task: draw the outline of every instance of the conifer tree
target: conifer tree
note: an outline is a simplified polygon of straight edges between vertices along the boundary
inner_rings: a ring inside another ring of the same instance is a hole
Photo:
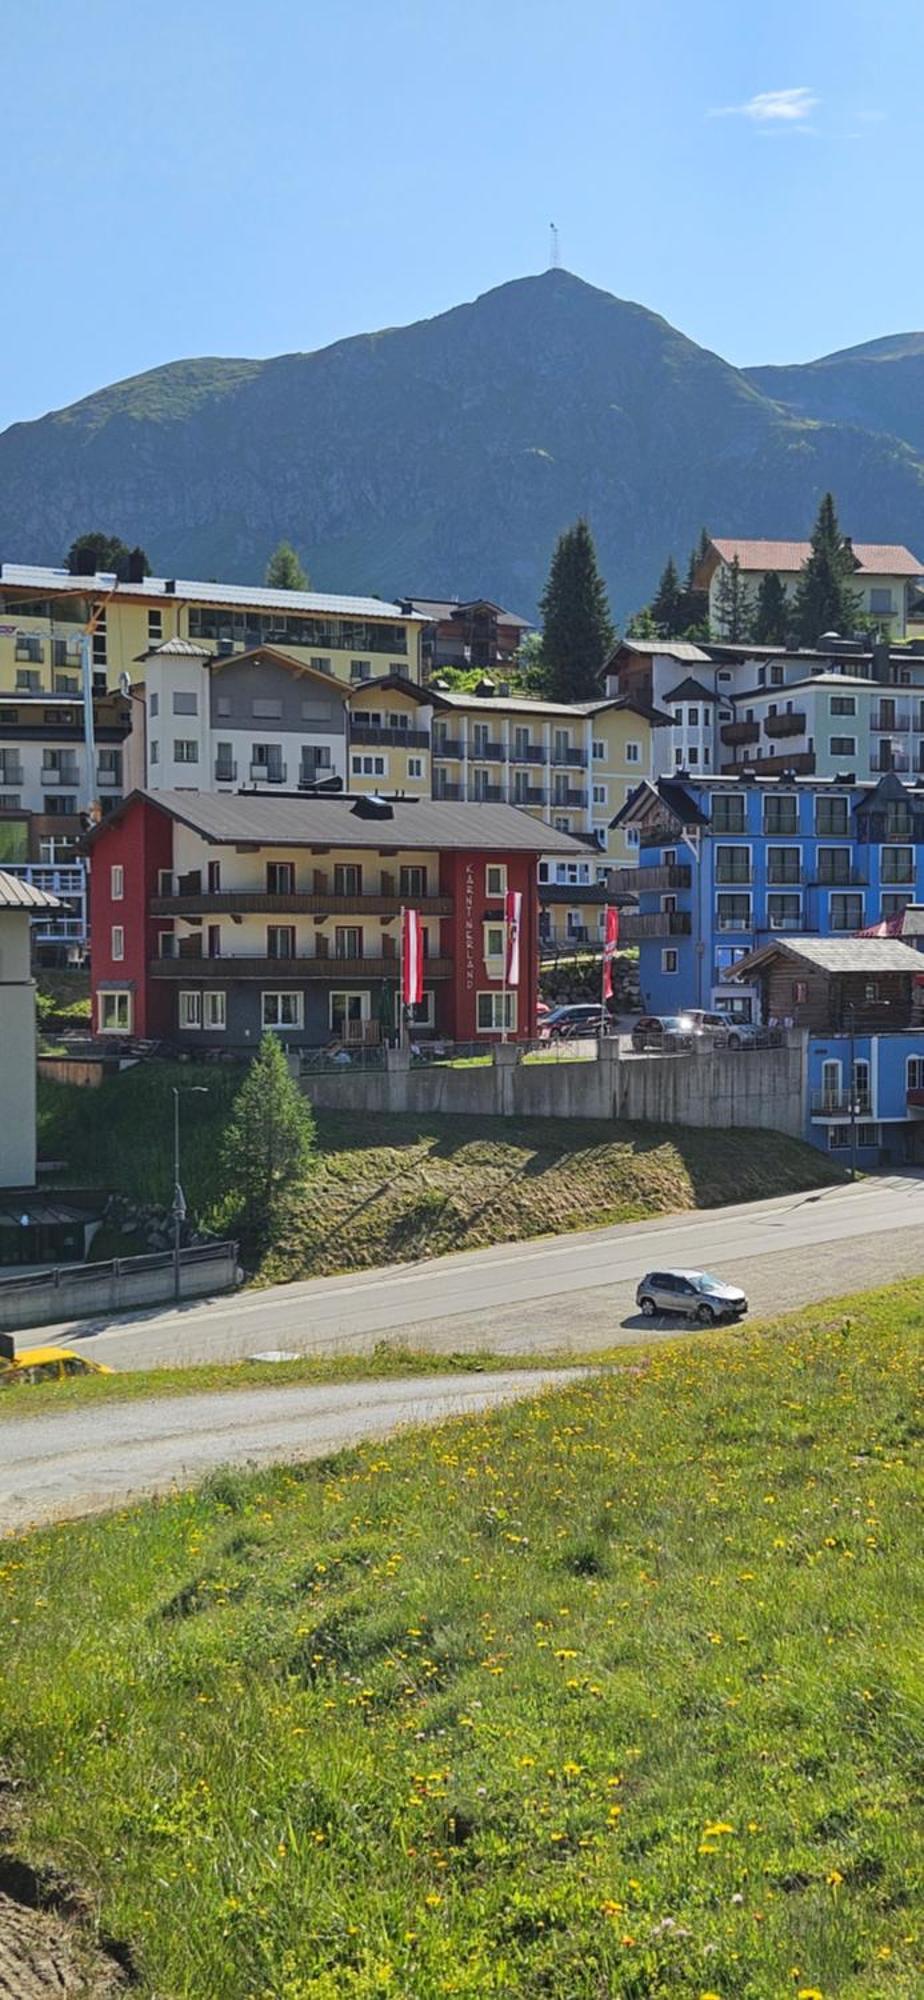
[[[669,638],[677,635],[682,628],[680,616],[681,608],[681,593],[679,579],[673,556],[670,554],[663,570],[656,593],[650,605],[652,618],[659,636]]]
[[[543,691],[549,699],[567,700],[591,699],[600,692],[602,668],[615,639],[604,582],[599,572],[594,541],[586,519],[581,518],[558,538],[540,607],[542,616],[541,667]]]
[[[697,572],[708,551],[710,538],[705,526],[701,532],[698,543],[690,553],[685,580],[681,593],[678,610],[679,632],[691,636],[708,636],[709,608],[708,591],[697,587],[695,581]]]
[[[242,1237],[250,1250],[261,1248],[270,1238],[280,1199],[289,1183],[305,1173],[314,1145],[314,1122],[311,1108],[291,1076],[277,1037],[267,1032],[233,1103],[222,1150],[222,1160],[229,1190],[238,1202]]]
[[[730,564],[723,564],[719,578],[716,596],[717,618],[720,638],[735,643],[746,641],[751,635],[753,612],[750,592],[741,573],[739,558],[736,554]]]
[[[265,580],[267,586],[281,590],[295,590],[306,591],[311,588],[309,577],[292,545],[283,539],[277,546],[268,563]]]
[[[792,615],[785,588],[776,572],[769,572],[763,577],[759,586],[751,636],[755,643],[762,645],[785,645]]]
[[[799,646],[815,647],[821,634],[830,631],[846,636],[855,629],[860,615],[859,596],[849,585],[858,565],[849,540],[840,531],[833,495],[829,492],[822,498],[811,539],[811,553],[803,566],[794,604],[794,624]]]

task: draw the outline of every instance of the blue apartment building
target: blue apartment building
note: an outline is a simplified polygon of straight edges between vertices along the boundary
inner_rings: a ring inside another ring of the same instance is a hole
[[[667,1016],[691,1007],[718,1008],[748,1021],[759,1019],[758,986],[732,979],[735,966],[775,936],[848,938],[883,921],[896,920],[909,905],[924,902],[924,794],[890,772],[877,782],[838,777],[675,776],[641,784],[617,816],[619,825],[638,831],[639,867],[612,871],[611,890],[637,896],[638,911],[622,913],[621,941],[638,944],[642,1009]]]

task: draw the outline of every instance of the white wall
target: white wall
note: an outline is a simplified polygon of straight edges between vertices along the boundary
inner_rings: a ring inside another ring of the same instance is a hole
[[[30,920],[27,910],[0,910],[0,1141],[0,1187],[32,1187],[35,1182],[36,1156],[36,1049],[35,994],[30,965]]]

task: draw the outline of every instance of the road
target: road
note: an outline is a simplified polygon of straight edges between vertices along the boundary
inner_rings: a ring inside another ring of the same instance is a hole
[[[74,1322],[35,1331],[34,1340],[67,1339],[95,1358],[120,1368],[243,1358],[274,1347],[308,1353],[362,1352],[387,1339],[444,1352],[489,1349],[498,1354],[586,1351],[637,1340],[641,1325],[634,1308],[635,1284],[647,1269],[670,1266],[710,1268],[746,1289],[753,1311],[764,1315],[924,1271],[924,1173],[882,1176],[851,1186],[520,1243],[405,1265],[288,1285],[114,1320]],[[675,1336],[678,1324],[645,1323],[646,1338]]]
[[[198,1481],[219,1465],[314,1458],[366,1439],[386,1436],[400,1427],[473,1413],[575,1378],[578,1371],[537,1371],[504,1371],[490,1377],[442,1376],[321,1387],[290,1387],[194,1395],[3,1420],[0,1468],[0,1533],[20,1531],[47,1520],[99,1510]]]

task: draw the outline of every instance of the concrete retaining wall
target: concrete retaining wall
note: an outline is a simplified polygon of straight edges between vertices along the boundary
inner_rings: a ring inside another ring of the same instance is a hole
[[[99,1264],[63,1266],[42,1273],[0,1279],[0,1330],[11,1331],[174,1300],[173,1260],[169,1252]],[[238,1280],[237,1246],[233,1242],[181,1251],[180,1286],[182,1299],[193,1298],[234,1288]]]
[[[760,1127],[803,1136],[804,1038],[793,1034],[784,1047],[669,1056],[618,1056],[604,1048],[599,1060],[526,1064],[509,1060],[515,1049],[496,1050],[494,1064],[468,1069],[437,1066],[356,1073],[342,1072],[304,1076],[301,1087],[316,1107],[370,1114],[389,1113],[570,1118],[626,1121],[707,1128]]]

